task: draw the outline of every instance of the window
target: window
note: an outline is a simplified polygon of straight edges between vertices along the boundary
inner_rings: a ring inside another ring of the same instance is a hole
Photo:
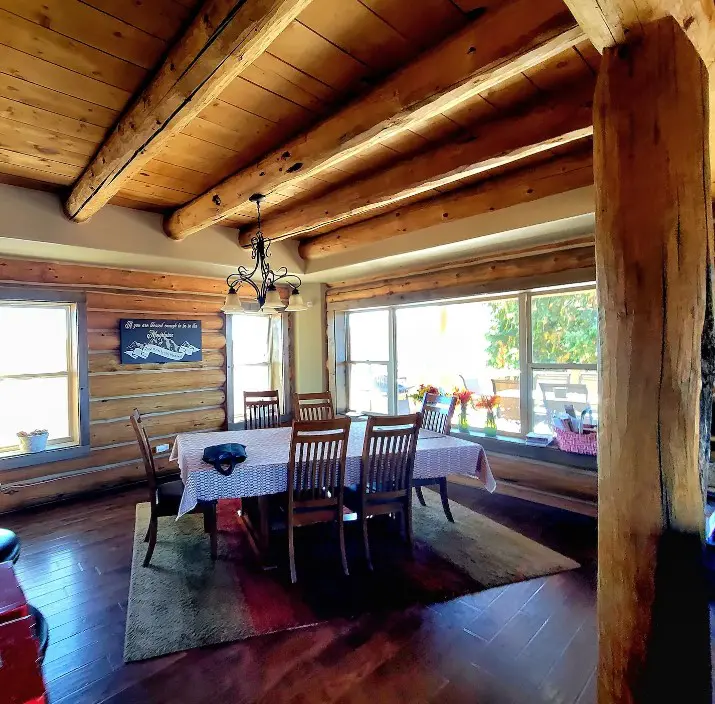
[[[389,312],[385,310],[349,313],[348,336],[348,410],[388,413],[391,404],[388,398],[388,389],[391,385],[388,381],[388,372],[390,353]]]
[[[279,390],[280,410],[285,413],[284,372],[283,321],[281,315],[271,316],[237,314],[228,316],[229,358],[228,362],[229,428],[241,425],[244,419],[244,391]]]
[[[564,412],[566,404],[572,404],[578,415],[589,406],[596,421],[598,405],[597,354],[598,337],[596,295],[594,290],[530,295],[531,343],[530,376],[531,382],[531,413],[532,429],[537,432],[548,432],[553,414]]]
[[[348,410],[359,412],[406,413],[420,408],[411,396],[420,384],[430,384],[450,393],[456,387],[465,387],[479,395],[497,394],[501,401],[497,414],[497,429],[500,434],[522,436],[530,431],[545,432],[550,429],[552,416],[572,404],[577,413],[589,407],[595,421],[598,415],[597,346],[598,342],[596,294],[593,288],[573,287],[548,290],[520,292],[508,295],[434,304],[405,305],[346,314],[346,353]],[[486,425],[486,411],[469,408],[467,415],[470,427],[479,430]]]
[[[28,291],[0,290],[0,329],[6,330],[0,350],[0,467],[13,467],[49,461],[48,455],[41,452],[31,457],[20,450],[17,433],[23,431],[48,430],[47,450],[74,449],[88,446],[87,410],[86,355],[79,347],[81,297],[70,294],[44,294],[48,298],[58,297],[58,300],[27,300]],[[53,454],[52,459],[63,459],[78,453]],[[63,297],[77,299],[64,302]]]
[[[399,412],[408,412],[420,405],[410,401],[409,395],[421,384],[431,384],[450,392],[456,387],[465,387],[480,395],[498,392],[503,399],[504,406],[497,420],[498,429],[502,432],[515,434],[521,431],[519,400],[520,377],[518,333],[519,321],[518,299],[512,298],[496,301],[476,301],[451,304],[396,308],[396,326],[398,399],[397,408]],[[486,419],[486,411],[469,409],[468,418],[473,427],[484,427]]]

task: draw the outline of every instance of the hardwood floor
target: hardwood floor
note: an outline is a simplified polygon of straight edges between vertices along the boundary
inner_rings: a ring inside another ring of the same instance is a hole
[[[552,702],[595,703],[594,668],[596,657],[595,604],[595,565],[596,527],[593,519],[507,497],[492,496],[471,488],[450,485],[450,497],[582,563],[579,570],[498,588],[427,608],[417,607],[385,617],[366,616],[354,621],[338,621],[294,632],[274,634],[230,645],[186,652],[124,666],[122,658],[135,502],[145,500],[145,489],[126,490],[108,497],[0,517],[0,525],[16,530],[22,541],[22,554],[16,570],[30,601],[42,610],[49,622],[51,642],[43,670],[52,704],[196,702],[336,702],[356,704],[383,702],[483,702],[505,704]]]

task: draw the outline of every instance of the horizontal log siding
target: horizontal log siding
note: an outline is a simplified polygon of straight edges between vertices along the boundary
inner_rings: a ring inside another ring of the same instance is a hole
[[[5,285],[81,290],[87,293],[90,387],[91,453],[85,457],[0,472],[0,513],[101,489],[106,489],[144,479],[144,469],[128,416],[135,406],[143,413],[153,444],[170,443],[176,432],[225,429],[226,420],[226,369],[224,319],[220,312],[225,285],[223,281],[200,277],[178,276],[110,268],[7,259],[0,259],[0,282]],[[118,321],[127,318],[196,318],[202,322],[203,361],[199,362],[140,365],[120,365]],[[177,465],[168,462],[168,452],[157,456],[160,473],[177,472]]]
[[[595,280],[595,259],[593,244],[583,245],[579,239],[576,246],[563,243],[546,246],[553,251],[527,251],[522,254],[491,255],[467,264],[444,266],[433,271],[397,275],[392,278],[372,281],[348,282],[327,286],[326,301],[329,310],[340,310],[381,305],[392,305],[507,291],[549,285]]]

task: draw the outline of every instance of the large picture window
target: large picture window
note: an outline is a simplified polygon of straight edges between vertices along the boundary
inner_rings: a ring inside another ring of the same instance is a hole
[[[419,409],[412,396],[420,384],[434,385],[449,393],[456,388],[466,388],[478,395],[498,394],[497,430],[502,435],[522,436],[531,431],[548,432],[552,425],[553,415],[564,411],[569,403],[577,413],[589,408],[595,422],[598,416],[597,345],[598,341],[596,297],[594,287],[580,287],[518,292],[512,294],[441,303],[398,306],[346,313],[347,410],[355,412],[404,413]],[[485,426],[486,411],[469,408],[468,420],[471,427],[478,430]]]
[[[236,314],[228,316],[228,361],[229,427],[242,427],[244,419],[244,391],[255,391],[278,390],[281,411],[285,412],[284,383],[284,349],[283,320],[280,315],[270,316]]]
[[[456,387],[469,389],[478,394],[501,393],[505,404],[498,419],[498,427],[503,433],[521,433],[519,409],[519,386],[518,299],[511,298],[497,301],[476,301],[460,303],[399,308],[395,309],[397,357],[397,411],[410,412],[410,395],[419,384],[431,384],[450,392]],[[513,327],[517,330],[517,341],[496,339],[493,330],[503,324],[510,333]],[[473,427],[484,426],[486,411],[469,409],[468,418]]]
[[[36,430],[46,430],[48,434],[46,450],[77,448],[88,443],[86,397],[86,360],[79,350],[79,301],[15,300],[12,292],[3,291],[0,300],[0,329],[5,331],[0,349],[0,458],[3,466],[19,466],[11,461],[14,457],[29,456],[19,448],[18,432],[31,433]],[[47,455],[41,451],[33,460],[48,461]],[[83,425],[83,406],[85,421]]]

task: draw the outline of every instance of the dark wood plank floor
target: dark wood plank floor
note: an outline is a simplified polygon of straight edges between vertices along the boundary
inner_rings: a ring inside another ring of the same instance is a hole
[[[101,498],[1,517],[0,525],[17,531],[24,547],[16,571],[29,598],[48,618],[52,638],[44,669],[52,704],[175,702],[331,702],[371,704],[386,702],[595,703],[594,668],[596,659],[595,582],[596,526],[592,519],[506,497],[494,496],[464,487],[450,486],[452,498],[582,563],[579,570],[494,589],[428,608],[417,607],[387,617],[366,616],[354,622],[340,621],[290,633],[274,634],[235,644],[181,653],[125,666],[122,657],[135,503],[145,500],[145,489],[132,489]]]

